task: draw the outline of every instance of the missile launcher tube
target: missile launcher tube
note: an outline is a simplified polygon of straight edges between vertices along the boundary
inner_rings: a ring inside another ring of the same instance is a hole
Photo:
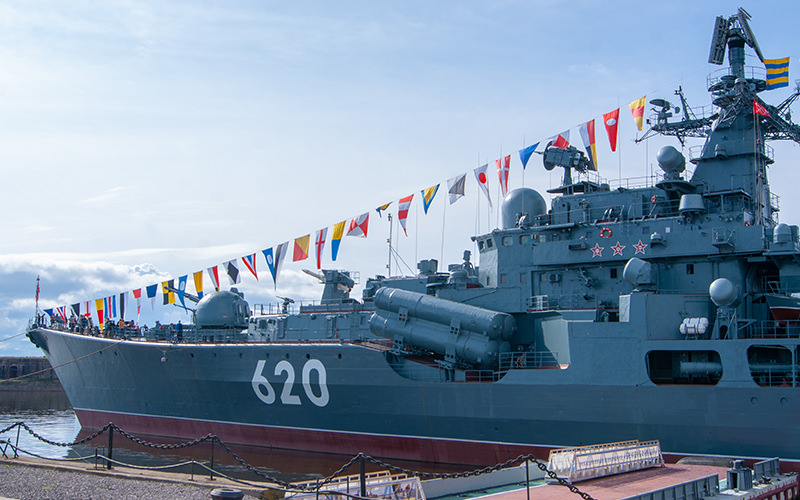
[[[374,334],[390,339],[401,337],[405,343],[444,355],[450,346],[454,346],[454,353],[457,358],[479,365],[483,368],[497,367],[498,352],[506,352],[510,350],[510,343],[503,341],[492,340],[488,336],[470,332],[462,332],[453,342],[450,336],[450,327],[440,324],[416,318],[411,318],[407,321],[402,321],[396,318],[386,318],[377,312],[370,317],[370,329]]]
[[[500,339],[507,340],[511,338],[516,327],[516,323],[514,317],[508,314],[443,299],[415,292],[392,288],[384,287],[376,291],[374,300],[377,309],[397,313],[403,308],[408,309],[408,316],[447,326],[448,330],[453,319],[459,322],[461,330],[465,330],[486,335],[492,339]]]

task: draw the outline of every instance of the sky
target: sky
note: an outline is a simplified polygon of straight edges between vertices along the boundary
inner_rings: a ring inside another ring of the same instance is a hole
[[[793,1],[759,2],[602,2],[575,0],[391,2],[353,1],[66,1],[0,1],[0,303],[0,356],[35,356],[41,354],[24,336],[12,337],[24,331],[35,310],[36,276],[40,277],[42,309],[94,299],[190,274],[256,252],[258,281],[242,267],[241,289],[250,303],[275,303],[275,294],[301,300],[318,300],[322,287],[301,269],[315,269],[315,261],[287,262],[275,288],[260,251],[370,211],[368,238],[344,238],[336,263],[326,248],[323,267],[360,271],[362,284],[371,274],[387,274],[389,223],[373,209],[389,201],[394,216],[399,198],[416,193],[405,236],[394,221],[391,240],[404,264],[393,260],[391,274],[411,273],[423,257],[458,264],[464,250],[474,250],[471,236],[497,227],[497,211],[489,212],[471,170],[489,162],[492,196],[499,205],[494,160],[512,154],[510,187],[526,186],[543,193],[560,182],[560,172],[546,172],[536,154],[523,172],[517,150],[570,129],[572,142],[581,148],[578,125],[621,106],[618,152],[611,153],[601,121],[597,121],[599,175],[610,182],[657,173],[655,154],[663,144],[681,145],[673,138],[641,141],[626,105],[642,96],[672,99],[679,85],[693,107],[710,106],[705,77],[722,68],[706,63],[715,16],[731,16],[741,4],[752,16],[750,23],[766,58],[791,57],[790,82],[800,75],[800,52],[795,34],[800,5]],[[789,165],[800,157],[797,143],[774,143],[776,162],[770,169],[772,187],[781,198],[781,221],[796,224],[799,203],[785,189],[800,177]],[[143,304],[141,322],[188,320],[178,308]],[[466,196],[451,206],[446,202],[446,180],[467,172]],[[419,202],[419,190],[442,183],[427,215]],[[790,95],[793,86],[761,94],[774,105]],[[748,65],[758,66],[753,50],[747,49]]]

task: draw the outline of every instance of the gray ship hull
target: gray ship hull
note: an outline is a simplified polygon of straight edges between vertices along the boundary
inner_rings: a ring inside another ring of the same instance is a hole
[[[363,452],[387,458],[488,465],[526,451],[631,439],[659,439],[666,454],[709,454],[742,457],[776,456],[799,461],[800,428],[793,419],[800,409],[790,387],[759,388],[752,380],[732,380],[712,386],[657,386],[648,380],[642,360],[647,350],[659,347],[660,342],[643,343],[630,339],[628,349],[594,349],[588,344],[585,357],[574,351],[573,366],[562,369],[510,370],[497,382],[439,382],[408,380],[390,367],[383,351],[352,343],[310,343],[215,345],[177,345],[111,340],[42,329],[30,331],[30,338],[44,349],[66,390],[83,426],[96,429],[111,421],[131,432],[190,438],[211,432],[232,443],[347,454]],[[717,347],[736,351],[735,343],[728,341]],[[324,381],[318,369],[303,369],[307,364],[324,367]],[[274,398],[268,398],[264,383],[271,385]],[[608,338],[596,340],[598,346],[611,342]]]

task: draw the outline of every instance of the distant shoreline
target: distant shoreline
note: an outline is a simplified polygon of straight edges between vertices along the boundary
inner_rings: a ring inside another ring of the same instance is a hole
[[[15,410],[63,410],[71,408],[69,401],[60,383],[53,372],[47,359],[43,357],[1,357],[0,362],[0,411]],[[37,373],[29,378],[17,379],[33,373]]]

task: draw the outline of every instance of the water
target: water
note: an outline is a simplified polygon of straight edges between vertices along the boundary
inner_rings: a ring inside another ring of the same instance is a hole
[[[292,482],[316,480],[330,475],[350,460],[351,456],[324,454],[291,450],[276,450],[250,446],[235,446],[231,447],[240,457],[263,473],[280,480]],[[18,422],[24,422],[36,433],[49,440],[61,443],[70,443],[91,435],[92,431],[82,430],[73,410],[8,410],[0,413],[0,431]],[[210,442],[183,449],[163,450],[144,446],[133,442],[116,432],[113,438],[113,459],[123,463],[144,466],[164,466],[193,460],[206,463],[211,462],[212,448]],[[108,444],[108,432],[85,444],[65,447],[49,445],[35,438],[24,429],[17,427],[0,435],[0,439],[8,440],[24,451],[46,458],[60,459],[84,457],[93,464],[95,453],[105,454]],[[264,479],[242,467],[217,444],[213,448],[215,470],[236,478],[249,481],[263,481]],[[410,469],[431,472],[460,472],[464,467],[442,466],[399,461],[392,464]],[[142,437],[160,444],[178,444],[185,441],[174,439]],[[172,472],[206,474],[198,467],[185,466]],[[359,466],[355,465],[345,474],[357,474]],[[367,462],[367,472],[373,472],[379,469]],[[104,465],[98,461],[98,467]]]
[[[36,432],[49,440],[64,443],[72,442],[76,439],[81,427],[73,411],[69,410],[19,410],[0,414],[0,431],[18,422],[24,422]],[[48,458],[55,458],[59,459],[69,457],[71,447],[60,447],[49,445],[35,438],[24,429],[19,427],[0,435],[0,439],[5,439],[16,445],[18,436],[18,447],[35,454]]]

